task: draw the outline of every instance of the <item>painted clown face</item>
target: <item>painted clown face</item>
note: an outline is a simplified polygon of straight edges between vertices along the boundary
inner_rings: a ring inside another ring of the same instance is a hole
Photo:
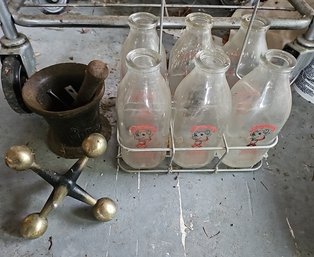
[[[203,130],[199,131],[195,131],[192,136],[192,138],[193,140],[202,141],[202,142],[208,140],[208,136],[209,137],[211,133],[210,130]]]
[[[268,124],[259,124],[255,126],[250,130],[249,139],[250,141],[248,145],[246,146],[256,146],[257,143],[266,139],[266,136],[272,133],[276,130],[276,127],[274,125]]]
[[[134,138],[139,141],[146,140],[150,140],[151,138],[151,134],[153,133],[149,130],[137,130],[134,134]]]
[[[208,141],[211,135],[217,130],[216,127],[213,126],[208,124],[209,125],[197,125],[193,126],[191,130],[192,134],[192,138],[194,141],[192,147],[203,147],[203,143]]]
[[[136,147],[139,148],[146,148],[148,143],[152,140],[153,133],[154,134],[157,130],[154,126],[148,125],[134,125],[136,126],[131,126],[129,129],[130,133],[132,134],[134,138],[137,142]]]
[[[251,140],[257,141],[261,141],[261,140],[265,139],[266,135],[270,134],[270,130],[266,128],[264,129],[259,129],[251,132],[250,134]]]

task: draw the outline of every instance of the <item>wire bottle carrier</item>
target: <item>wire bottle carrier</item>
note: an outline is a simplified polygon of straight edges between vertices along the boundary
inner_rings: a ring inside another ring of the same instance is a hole
[[[118,13],[122,6],[131,12],[136,8],[136,10],[160,12],[160,45],[162,41],[162,32],[164,28],[170,28],[179,29],[184,27],[184,18],[169,15],[168,10],[175,8],[179,9],[193,8],[205,10],[225,10],[248,9],[253,11],[251,21],[244,42],[242,52],[247,41],[254,18],[258,10],[264,10],[273,11],[278,10],[288,12],[297,12],[301,15],[298,19],[292,18],[270,18],[271,24],[271,29],[299,30],[308,28],[305,34],[299,37],[293,42],[286,45],[285,49],[294,55],[297,59],[298,63],[295,69],[299,71],[306,66],[313,57],[314,47],[314,26],[312,20],[314,11],[305,0],[289,0],[291,7],[280,8],[278,7],[267,7],[259,6],[259,0],[253,6],[225,5],[178,4],[167,4],[165,0],[161,0],[161,3],[153,4],[111,3],[100,1],[75,1],[68,3],[68,1],[57,1],[54,4],[43,1],[18,1],[12,0],[8,2],[9,12],[4,0],[0,0],[0,18],[5,38],[10,41],[15,40],[19,35],[16,30],[14,24],[31,27],[128,27],[127,19],[129,15],[122,15]],[[225,172],[254,171],[259,169],[262,165],[262,161],[251,167],[238,169],[225,167],[221,167],[221,162],[228,152],[235,150],[260,149],[269,149],[275,146],[278,141],[278,136],[269,145],[261,146],[240,146],[230,147],[223,134],[223,146],[219,147],[204,147],[199,149],[191,148],[178,148],[174,146],[173,124],[170,128],[169,148],[150,148],[140,149],[129,148],[121,144],[119,140],[119,131],[117,131],[118,150],[117,161],[118,168],[128,172],[212,172]],[[173,165],[174,153],[180,151],[201,151],[223,151],[222,158],[215,158],[215,163],[210,166],[200,169],[184,169],[178,168]],[[154,152],[163,151],[167,152],[166,159],[160,166],[152,170],[136,170],[129,167],[125,164],[121,157],[121,148],[133,152],[152,151]],[[229,17],[214,17],[214,29],[236,29],[240,27],[241,18]],[[28,77],[34,72],[34,60],[29,60],[32,56],[28,54],[28,59],[20,58],[21,65],[26,69]],[[91,8],[91,14],[78,14],[74,11],[86,10],[86,8]],[[57,12],[51,11],[49,15],[45,14],[48,10],[57,10],[52,8],[58,8],[59,11],[67,10],[61,14],[56,14]],[[95,15],[97,10],[101,10],[102,15]],[[9,55],[8,51],[4,54],[0,52],[0,56]],[[17,53],[23,57],[23,50]],[[23,85],[19,85],[21,90]]]

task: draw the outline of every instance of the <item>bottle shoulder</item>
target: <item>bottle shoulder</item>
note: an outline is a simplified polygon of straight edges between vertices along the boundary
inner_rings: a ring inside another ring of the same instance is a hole
[[[254,80],[247,80],[244,78],[235,84],[231,89],[232,101],[234,115],[257,116],[266,114],[269,116],[275,116],[288,113],[287,112],[288,109],[290,113],[292,102],[291,90],[288,83],[284,84],[273,81],[269,81],[267,78],[258,80],[257,78]]]

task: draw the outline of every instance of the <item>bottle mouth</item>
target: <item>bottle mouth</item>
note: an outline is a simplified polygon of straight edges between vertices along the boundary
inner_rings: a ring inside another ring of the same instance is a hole
[[[261,59],[262,63],[266,64],[267,66],[272,68],[272,70],[278,70],[278,71],[287,73],[292,71],[292,70],[295,66],[297,61],[296,60],[294,56],[287,52],[282,50],[274,49],[268,49],[263,55],[262,53]]]
[[[211,29],[213,26],[213,18],[211,15],[204,13],[198,12],[194,12],[196,13],[192,13],[186,16],[186,23],[188,27],[198,28],[203,29]]]
[[[226,72],[228,69],[230,65],[230,60],[228,56],[224,53],[222,51],[202,50],[197,53],[195,58],[196,64],[199,67],[211,73],[219,73]]]
[[[146,12],[139,12],[131,14],[128,18],[128,22],[130,27],[134,28],[145,29],[149,29],[156,28],[158,21],[158,17],[150,13]]]
[[[155,51],[150,49],[144,48],[139,48],[133,50],[128,53],[126,57],[126,61],[127,67],[140,72],[151,72],[160,69],[161,61],[161,56]]]
[[[252,25],[252,29],[256,30],[267,31],[270,27],[270,20],[265,17],[260,16],[256,15]],[[251,18],[251,14],[247,14],[243,16],[242,19],[241,25],[246,28],[248,28]]]

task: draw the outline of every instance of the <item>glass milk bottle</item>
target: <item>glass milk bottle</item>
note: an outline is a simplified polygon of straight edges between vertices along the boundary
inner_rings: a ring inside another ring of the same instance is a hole
[[[232,96],[232,114],[227,126],[225,135],[229,146],[245,146],[249,147],[267,145],[271,143],[281,130],[288,118],[291,110],[292,101],[289,77],[292,70],[296,63],[296,59],[290,54],[281,50],[270,49],[261,58],[259,66],[257,67],[238,82],[234,86],[231,90]],[[263,149],[247,149],[245,150],[231,150],[223,160],[223,163],[231,167],[241,168],[246,167],[251,167],[262,159],[267,150]]]
[[[202,50],[196,55],[195,62],[195,68],[182,80],[177,89],[174,96],[174,109],[173,113],[174,131],[174,142],[176,147],[192,148],[191,150],[183,151],[175,151],[174,162],[180,166],[186,168],[197,168],[202,167],[210,163],[214,156],[215,151],[195,150],[204,147],[217,147],[219,144],[231,111],[231,96],[230,89],[226,80],[225,73],[231,63],[227,55],[221,52],[214,52],[207,50]]]
[[[266,33],[270,26],[270,21],[264,17],[256,16],[253,22],[252,26],[247,43],[244,48],[243,55],[241,61],[239,65],[238,74],[242,77],[249,73],[251,71],[259,64],[260,56],[267,51]],[[249,24],[251,16],[251,14],[243,15],[240,29],[236,33],[222,48],[229,57],[231,61],[230,69],[227,71],[226,75],[230,88],[234,87],[233,86],[239,79],[236,75],[236,68],[240,58],[241,51]]]
[[[168,76],[170,89],[173,96],[177,87],[182,80],[194,67],[194,57],[200,50],[205,49],[215,49],[214,43],[212,38],[211,29],[213,25],[213,18],[209,14],[196,12],[198,13],[192,13],[186,16],[186,28],[181,37],[177,41],[172,49],[170,54]]]
[[[130,29],[130,31],[122,47],[121,53],[120,66],[121,64],[120,70],[121,80],[126,73],[127,69],[126,62],[126,57],[129,52],[134,49],[141,48],[146,48],[151,49],[159,53],[159,37],[157,33],[156,28],[158,21],[158,17],[150,13],[144,12],[140,12],[132,14],[128,18],[128,22]],[[162,45],[162,53],[161,72],[165,79],[166,78],[167,68],[166,59],[166,55],[164,47]]]
[[[118,86],[118,93],[116,101],[118,120],[118,124],[119,140],[122,145],[128,148],[138,149],[153,148],[162,148],[167,147],[169,132],[171,109],[171,97],[169,88],[160,72],[161,57],[158,53],[149,49],[141,48],[130,51],[126,58],[127,69],[128,71]],[[148,169],[158,166],[165,157],[166,151],[154,151],[136,152],[127,150],[122,147],[122,158],[131,167],[137,169]]]

